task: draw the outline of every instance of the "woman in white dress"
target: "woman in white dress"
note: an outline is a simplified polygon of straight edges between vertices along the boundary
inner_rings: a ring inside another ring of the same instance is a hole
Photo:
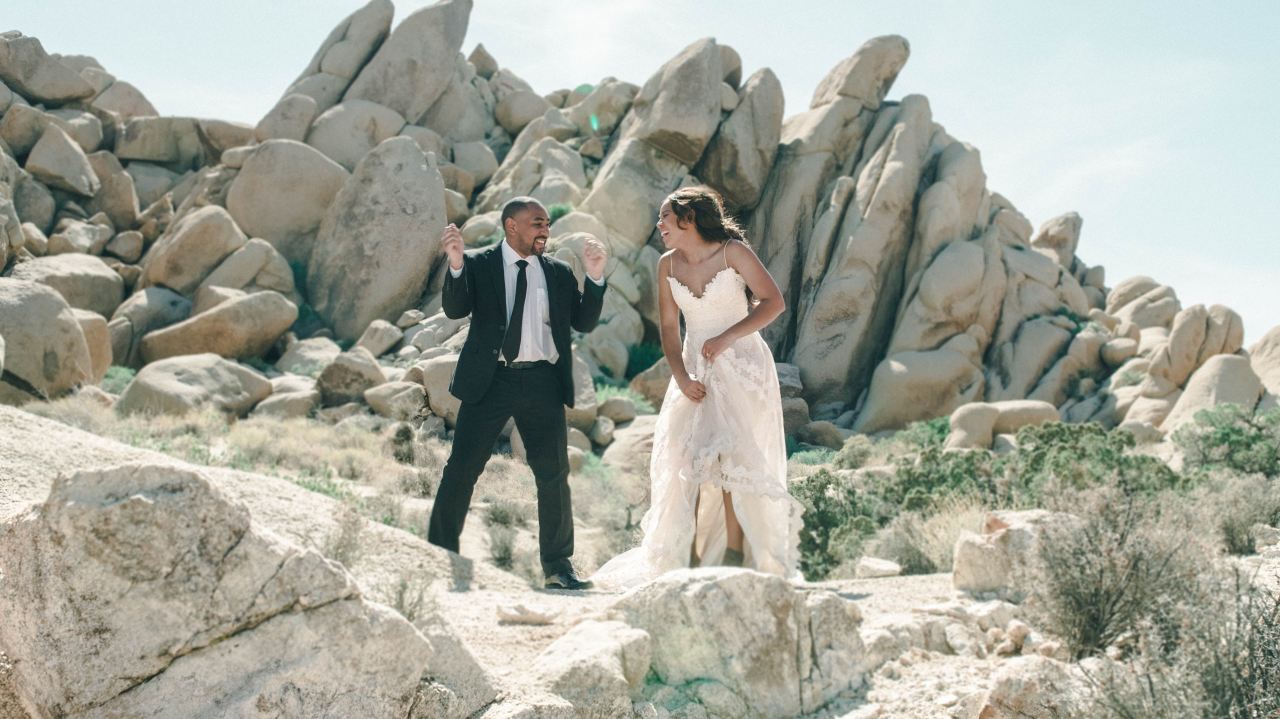
[[[785,443],[778,378],[772,356],[759,331],[784,312],[780,289],[745,241],[740,227],[725,213],[719,196],[707,187],[690,187],[673,192],[660,207],[657,227],[669,251],[658,262],[658,286],[662,348],[673,372],[655,428],[651,467],[651,504],[641,523],[644,537],[640,546],[609,561],[593,577],[603,585],[632,586],[679,567],[720,565],[743,566],[786,577],[796,576],[801,507],[787,491]],[[682,345],[679,319],[683,315],[686,334]]]

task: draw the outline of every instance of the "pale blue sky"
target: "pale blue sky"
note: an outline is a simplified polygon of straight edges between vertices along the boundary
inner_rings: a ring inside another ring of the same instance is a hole
[[[890,95],[923,94],[949,133],[980,148],[990,187],[1011,199],[1036,225],[1062,211],[1077,210],[1085,219],[1079,255],[1088,263],[1106,265],[1108,285],[1141,273],[1175,287],[1184,305],[1223,303],[1242,313],[1249,342],[1280,322],[1280,51],[1280,3],[1258,0],[1206,3],[1098,0],[1057,3],[1010,0],[781,2],[762,0],[546,0],[542,2],[476,0],[464,53],[482,41],[496,58],[543,93],[612,75],[641,85],[665,60],[699,37],[710,36],[739,50],[747,73],[770,66],[783,82],[789,114],[804,107],[825,72],[871,36],[896,32],[911,41],[912,56]],[[111,0],[3,0],[0,29],[15,28],[40,38],[51,52],[94,54],[111,72],[138,85],[161,112],[256,122],[300,71],[334,23],[361,4],[358,0]],[[397,20],[430,0],[397,0]]]

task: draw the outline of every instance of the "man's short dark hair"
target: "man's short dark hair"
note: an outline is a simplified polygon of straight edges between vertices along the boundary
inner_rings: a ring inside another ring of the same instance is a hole
[[[542,203],[533,197],[527,196],[520,196],[507,201],[503,206],[500,218],[500,225],[505,233],[506,225],[506,221],[525,209],[532,206],[543,207]]]

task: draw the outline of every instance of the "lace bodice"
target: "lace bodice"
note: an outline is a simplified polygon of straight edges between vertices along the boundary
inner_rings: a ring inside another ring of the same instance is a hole
[[[746,283],[741,274],[731,267],[724,267],[706,285],[701,296],[694,295],[692,291],[672,275],[667,278],[671,283],[673,298],[684,316],[686,329],[690,339],[704,340],[717,335],[747,316],[750,308],[746,295]]]

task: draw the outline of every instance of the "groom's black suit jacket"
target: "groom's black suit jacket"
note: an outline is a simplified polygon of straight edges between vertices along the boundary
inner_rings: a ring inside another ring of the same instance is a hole
[[[451,381],[450,392],[464,402],[478,402],[489,388],[496,368],[507,327],[507,315],[503,256],[500,243],[477,253],[465,255],[462,274],[456,278],[446,269],[442,296],[445,315],[455,320],[471,315],[470,328]],[[563,403],[572,408],[574,401],[570,328],[587,333],[596,326],[601,312],[605,286],[586,280],[582,292],[569,265],[558,259],[538,256],[547,287],[551,333],[558,356],[555,368],[560,384]],[[530,295],[525,302],[534,301]]]

